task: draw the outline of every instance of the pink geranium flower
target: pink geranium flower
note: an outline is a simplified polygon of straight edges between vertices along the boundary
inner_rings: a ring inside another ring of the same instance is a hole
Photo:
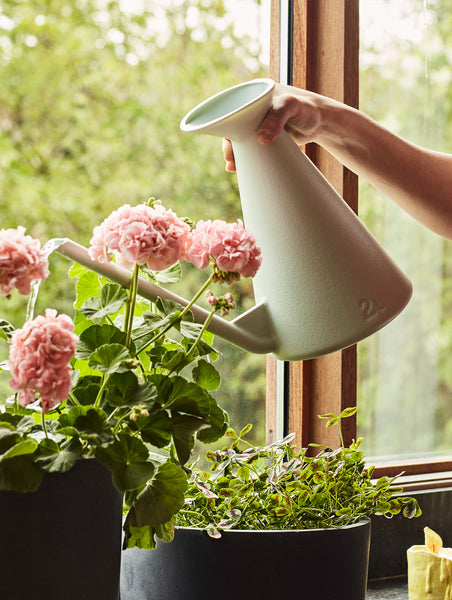
[[[20,404],[24,406],[36,400],[36,393],[40,394],[43,412],[47,413],[50,409],[68,397],[71,387],[71,369],[68,364],[75,352],[78,337],[73,333],[74,325],[72,321],[67,315],[61,314],[57,316],[57,312],[52,309],[47,309],[44,316],[39,316],[25,324],[23,328],[15,331],[12,337],[8,363],[12,376],[9,385],[14,392],[20,392],[18,399]]]
[[[261,252],[252,233],[245,229],[241,220],[234,223],[227,223],[221,220],[207,221],[200,220],[192,232],[192,242],[187,251],[187,257],[197,268],[202,269],[207,267],[212,258],[214,262],[216,270],[225,273],[237,274],[242,277],[254,277],[262,262]]]
[[[172,210],[167,210],[161,205],[156,203],[153,207],[143,204],[133,207],[127,204],[115,211],[94,229],[90,244],[89,253],[92,259],[102,262],[110,261],[114,254],[119,263],[127,267],[131,267],[135,264],[141,265],[146,264],[150,269],[159,270],[167,268],[185,257],[186,248],[190,241],[190,226],[179,218]]]
[[[16,229],[0,229],[0,294],[8,296],[15,286],[21,294],[28,295],[30,292],[30,287],[32,282],[45,279],[49,276],[48,261],[46,254],[41,248],[39,240],[34,239],[30,236],[25,234],[25,228],[20,226]]]

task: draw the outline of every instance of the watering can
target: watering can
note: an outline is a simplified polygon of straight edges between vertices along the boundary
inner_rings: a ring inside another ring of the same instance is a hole
[[[262,253],[262,265],[253,280],[256,305],[230,322],[216,315],[208,326],[210,331],[248,351],[256,353],[270,353],[282,360],[298,360],[316,357],[347,347],[372,334],[387,324],[404,309],[412,294],[411,283],[322,174],[298,147],[285,131],[270,145],[264,146],[257,141],[257,129],[271,106],[275,82],[269,79],[257,79],[232,87],[204,101],[188,113],[181,122],[183,132],[200,133],[229,138],[233,146],[244,224],[255,236]],[[97,263],[91,260],[86,249],[68,240],[57,251],[125,286],[130,283],[130,272],[112,263]],[[152,300],[159,296],[186,305],[188,301],[150,282],[139,280],[139,294]],[[193,306],[194,321],[203,322],[209,313],[199,306]]]

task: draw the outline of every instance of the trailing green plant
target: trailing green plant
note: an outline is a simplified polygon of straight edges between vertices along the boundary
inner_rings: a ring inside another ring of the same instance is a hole
[[[359,448],[363,438],[353,440],[349,446],[344,445],[340,420],[352,416],[357,408],[347,408],[339,415],[331,413],[319,416],[327,420],[326,426],[339,425],[342,446],[336,450],[311,444],[306,448],[298,449],[293,444],[294,434],[264,447],[254,446],[243,439],[253,426],[247,425],[238,434],[230,427],[225,434],[233,441],[221,449],[207,451],[206,458],[211,465],[209,472],[193,466],[184,506],[177,515],[177,525],[204,528],[212,537],[221,537],[221,531],[227,529],[256,530],[320,528],[331,528],[352,524],[375,515],[391,516],[401,513],[408,518],[418,517],[422,512],[415,498],[400,495],[402,488],[393,486],[397,477],[382,477],[374,481],[372,477],[374,467],[366,465],[363,452]],[[316,447],[319,452],[314,456],[309,455],[308,447]]]

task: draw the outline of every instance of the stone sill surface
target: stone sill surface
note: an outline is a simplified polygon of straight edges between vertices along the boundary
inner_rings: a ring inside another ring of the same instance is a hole
[[[400,579],[391,579],[375,581],[370,581],[368,585],[368,589],[366,597],[366,600],[408,600],[408,591],[406,578],[402,578]]]

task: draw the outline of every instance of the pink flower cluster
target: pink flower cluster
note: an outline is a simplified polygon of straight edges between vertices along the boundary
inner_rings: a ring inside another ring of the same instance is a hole
[[[212,258],[217,269],[223,273],[235,273],[242,277],[254,277],[262,262],[261,252],[252,233],[245,229],[241,220],[234,223],[228,223],[222,220],[206,221],[200,220],[192,232],[192,242],[187,252],[188,259],[199,269],[203,269],[207,267]]]
[[[101,262],[109,261],[115,255],[118,263],[130,268],[135,264],[145,264],[151,269],[162,270],[183,259],[193,263],[198,269],[204,269],[213,262],[216,281],[225,281],[229,283],[241,277],[253,277],[260,266],[262,259],[260,250],[253,235],[245,229],[242,222],[230,223],[220,220],[199,221],[193,230],[172,211],[164,208],[161,204],[155,203],[152,207],[144,204],[133,207],[127,204],[115,211],[94,229],[89,250],[90,257]]]
[[[14,392],[20,392],[18,400],[21,405],[25,406],[36,400],[35,393],[39,393],[41,397],[41,404],[44,413],[68,397],[71,387],[71,368],[67,365],[75,352],[78,339],[74,332],[74,324],[67,315],[61,314],[57,316],[57,312],[52,309],[47,309],[44,316],[39,316],[25,324],[23,328],[15,331],[12,337],[8,363],[12,376],[9,385]]]
[[[25,235],[25,228],[20,226],[16,229],[0,229],[0,294],[8,296],[15,286],[21,294],[26,295],[30,293],[30,287],[33,281],[42,280],[46,279],[49,275],[47,256],[40,246],[40,242],[28,235]]]
[[[152,270],[162,270],[167,268],[185,257],[185,250],[190,238],[190,226],[179,218],[172,210],[167,210],[161,205],[156,203],[153,207],[143,204],[133,207],[127,204],[112,213],[98,226],[94,229],[89,252],[91,258],[103,262],[111,260],[112,253],[116,255],[118,263],[128,267],[145,264]]]

